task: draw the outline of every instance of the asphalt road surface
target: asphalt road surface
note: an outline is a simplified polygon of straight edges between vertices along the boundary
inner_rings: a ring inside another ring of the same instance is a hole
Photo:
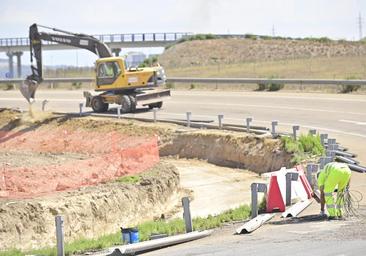
[[[335,138],[344,146],[349,148],[351,152],[358,154],[358,159],[362,165],[366,165],[366,95],[359,95],[271,92],[250,92],[202,91],[190,90],[192,91],[173,91],[171,99],[165,102],[163,107],[158,113],[158,118],[165,118],[184,119],[187,112],[192,112],[192,119],[211,119],[216,121],[218,114],[224,114],[224,122],[240,124],[245,124],[245,117],[253,117],[253,125],[258,125],[270,127],[272,120],[279,120],[279,131],[292,132],[292,125],[300,125],[300,132],[307,132],[310,128],[322,133],[328,133],[330,138]],[[336,222],[314,222],[296,223],[281,225],[269,224],[249,235],[233,235],[236,226],[230,226],[217,230],[211,237],[149,253],[153,255],[251,255],[255,254],[274,255],[364,255],[366,250],[366,232],[365,217],[359,219]],[[37,101],[34,107],[40,110],[42,100],[46,99],[50,102],[46,105],[47,110],[66,112],[79,112],[79,103],[84,102],[81,91],[45,91],[39,90],[37,94]],[[18,91],[0,91],[0,107],[10,107],[28,110],[27,103]],[[351,188],[358,190],[366,194],[366,174],[353,172]],[[127,115],[131,116],[152,118],[152,112],[147,110],[140,110],[136,113]],[[306,211],[311,214],[318,212],[319,205],[315,203]],[[113,108],[109,113],[115,115]],[[362,211],[366,217],[365,207]],[[363,199],[362,206],[366,205]]]

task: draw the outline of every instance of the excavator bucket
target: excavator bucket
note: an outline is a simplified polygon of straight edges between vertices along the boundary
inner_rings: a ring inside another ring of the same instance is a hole
[[[39,84],[38,83],[37,81],[29,79],[25,79],[20,88],[21,93],[30,104],[31,100],[31,99],[35,100],[35,93]]]

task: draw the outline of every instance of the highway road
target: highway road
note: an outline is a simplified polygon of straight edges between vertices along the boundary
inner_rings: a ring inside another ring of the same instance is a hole
[[[279,120],[279,130],[285,132],[292,132],[292,125],[300,125],[300,132],[306,132],[312,128],[324,133],[328,133],[330,137],[335,138],[344,146],[348,147],[352,152],[357,153],[362,165],[366,165],[366,95],[357,95],[277,92],[256,92],[242,91],[238,92],[220,91],[178,91],[172,91],[172,98],[164,103],[163,107],[158,113],[158,118],[167,118],[184,119],[186,111],[192,112],[192,119],[211,119],[217,121],[217,114],[223,114],[225,123],[245,124],[245,117],[253,117],[253,125],[258,125],[270,127],[272,120]],[[180,245],[149,253],[149,255],[251,255],[255,254],[272,255],[363,255],[366,249],[366,224],[364,216],[360,221],[351,220],[344,222],[316,222],[281,225],[271,224],[264,227],[252,234],[237,236],[232,235],[237,225],[228,226],[216,231],[213,236],[189,243]],[[82,91],[38,90],[35,108],[40,110],[42,100],[46,99],[50,102],[46,105],[47,110],[66,112],[79,112],[79,103],[84,102]],[[28,110],[27,103],[18,91],[0,91],[0,107],[10,107]],[[351,187],[366,194],[366,174],[353,173]],[[153,113],[147,109],[125,116],[145,117],[152,118]],[[319,212],[319,205],[314,204],[306,210],[309,215]],[[361,210],[365,215],[366,209],[364,199]],[[116,112],[112,109],[109,113],[114,117]]]

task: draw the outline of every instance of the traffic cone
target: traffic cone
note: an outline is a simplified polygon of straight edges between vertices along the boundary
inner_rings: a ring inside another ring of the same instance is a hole
[[[268,195],[267,199],[266,212],[270,213],[274,211],[284,212],[285,210],[285,206],[281,192],[278,184],[277,177],[278,176],[272,175],[270,181]]]

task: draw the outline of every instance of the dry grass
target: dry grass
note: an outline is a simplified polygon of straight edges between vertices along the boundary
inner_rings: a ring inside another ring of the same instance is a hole
[[[273,76],[281,78],[313,78],[336,79],[345,79],[351,77],[362,79],[366,79],[366,58],[363,56],[353,56],[351,57],[335,57],[331,58],[323,57],[288,60],[267,61],[242,63],[199,66],[192,66],[177,68],[170,68],[166,66],[165,69],[168,77],[180,76],[205,77],[273,77]]]

